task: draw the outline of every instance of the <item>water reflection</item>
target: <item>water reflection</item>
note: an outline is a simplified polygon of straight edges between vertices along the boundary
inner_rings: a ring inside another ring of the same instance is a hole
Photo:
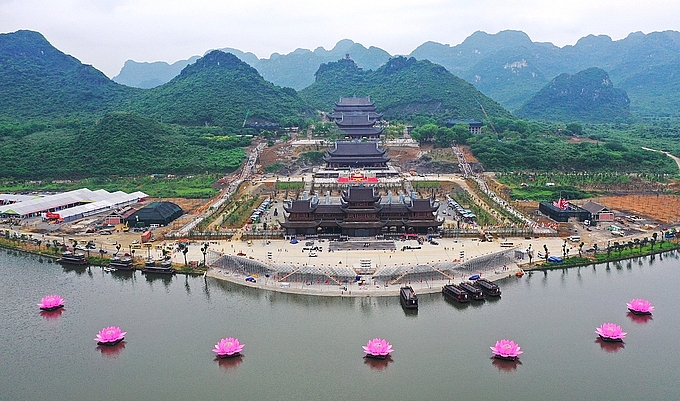
[[[380,359],[364,357],[364,364],[368,365],[372,370],[385,370],[388,366],[389,364],[393,362],[391,355],[389,355],[384,359]]]
[[[624,348],[625,348],[625,343],[621,341],[617,342],[605,341],[600,338],[598,338],[594,341],[600,345],[601,349],[609,353],[615,353]]]
[[[511,372],[516,370],[518,365],[522,364],[519,359],[514,360],[514,361],[498,359],[498,358],[491,357],[492,365],[502,372]]]
[[[402,308],[405,316],[408,318],[416,318],[418,315],[418,309],[406,309]]]
[[[135,270],[115,270],[110,272],[111,276],[118,280],[122,282],[135,280],[134,279],[136,278],[135,274]]]
[[[628,318],[632,321],[639,324],[644,324],[652,320],[654,320],[653,319],[651,314],[645,315],[643,315],[635,314],[629,311],[627,314]]]
[[[46,311],[44,310],[40,312],[40,315],[44,318],[49,320],[50,319],[55,319],[59,317],[63,312],[64,310],[65,309],[61,308],[56,310],[50,311]]]
[[[447,304],[454,306],[456,309],[460,310],[464,310],[469,306],[469,302],[465,303],[461,303],[444,296],[443,298]]]
[[[158,282],[162,282],[163,285],[167,288],[169,287],[172,281],[174,275],[172,274],[154,273],[147,273],[149,272],[145,273],[144,274],[147,282],[152,283],[155,281]]]
[[[215,359],[218,363],[219,367],[224,369],[227,370],[234,369],[240,364],[243,362],[243,355],[237,355],[239,356],[224,358],[220,358],[219,356],[215,357]]]
[[[122,351],[125,347],[126,341],[122,341],[115,345],[99,345],[95,348],[105,357],[110,358],[116,358]]]
[[[78,275],[82,275],[83,274],[88,270],[88,267],[84,266],[72,265],[63,265],[63,268],[64,272],[74,272]]]

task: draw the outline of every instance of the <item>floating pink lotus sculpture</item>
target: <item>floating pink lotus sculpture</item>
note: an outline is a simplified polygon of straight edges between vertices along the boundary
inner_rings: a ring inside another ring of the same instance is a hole
[[[238,339],[230,337],[221,340],[216,344],[213,350],[220,358],[226,358],[239,356],[245,344],[241,344]]]
[[[120,328],[115,326],[112,326],[104,328],[99,332],[94,340],[97,341],[98,345],[115,345],[121,342],[126,334],[126,332],[122,332]]]
[[[500,359],[514,361],[519,355],[524,352],[520,350],[520,346],[511,340],[503,339],[496,342],[495,346],[491,347],[490,348],[494,354],[494,357]]]
[[[613,323],[605,323],[596,329],[596,332],[603,341],[616,342],[621,342],[627,333],[622,331],[621,327]]]
[[[389,354],[393,351],[392,345],[384,339],[379,338],[375,338],[368,341],[367,345],[363,347],[366,357],[380,359],[386,359]]]
[[[62,308],[64,305],[64,299],[57,295],[50,295],[41,299],[41,303],[38,305],[41,310],[46,311],[53,311]]]
[[[632,299],[627,305],[629,311],[634,314],[639,315],[651,315],[654,308],[650,303],[650,302],[644,299]]]

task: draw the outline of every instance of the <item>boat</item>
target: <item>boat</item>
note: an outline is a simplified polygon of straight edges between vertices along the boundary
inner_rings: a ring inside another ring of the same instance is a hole
[[[472,300],[479,300],[477,301],[485,300],[485,296],[481,289],[477,288],[473,283],[469,282],[461,282],[460,287],[466,291],[469,295]]]
[[[60,260],[59,258],[57,262],[63,265],[67,265],[86,266],[88,263],[84,253],[75,253],[70,251],[66,251],[62,253]]]
[[[649,311],[640,311],[629,308],[628,309],[628,310],[631,314],[639,316],[651,316],[653,312]]]
[[[108,266],[108,268],[116,270],[134,270],[133,261],[131,257],[117,257],[117,256],[110,259]]]
[[[478,274],[476,274],[471,276],[470,275],[469,280],[476,280],[480,279],[480,275]]]
[[[525,274],[523,270],[521,268],[515,275],[518,277],[522,277]]]
[[[494,283],[486,279],[480,279],[475,282],[475,286],[481,290],[487,295],[490,296],[497,297],[501,295],[501,291],[499,287]]]
[[[442,289],[442,293],[447,297],[461,303],[469,302],[470,300],[469,294],[463,289],[457,285],[453,284],[445,285]]]
[[[143,273],[150,273],[171,274],[175,274],[175,270],[172,266],[172,262],[169,260],[164,260],[159,263],[151,259],[149,259],[145,262],[145,266],[142,270]]]
[[[401,304],[404,309],[418,309],[418,298],[411,286],[405,286],[400,288],[400,300]]]
[[[614,338],[608,337],[601,335],[599,335],[600,340],[606,342],[618,343],[623,342],[623,338]]]

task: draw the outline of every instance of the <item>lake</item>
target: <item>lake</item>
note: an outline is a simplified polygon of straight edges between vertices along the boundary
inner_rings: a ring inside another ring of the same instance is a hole
[[[5,400],[213,400],[423,399],[530,400],[665,400],[680,399],[680,348],[677,344],[680,321],[676,291],[680,282],[680,260],[677,252],[603,265],[533,273],[499,282],[503,298],[465,305],[451,303],[438,294],[421,295],[418,313],[405,313],[397,298],[328,298],[265,292],[203,277],[150,277],[139,273],[105,273],[101,268],[67,269],[36,256],[0,249],[0,293],[5,306],[0,318],[0,399]],[[515,339],[524,351],[519,363],[505,363],[492,359],[489,347],[502,338]],[[373,337],[385,337],[395,348],[390,361],[378,362],[363,359],[362,346]],[[241,359],[216,360],[212,348],[221,338],[233,336],[246,344]],[[628,334],[622,346],[598,343],[595,329],[604,322],[618,323]],[[114,348],[98,347],[93,339],[102,327],[116,325],[128,332],[125,342]],[[651,320],[635,319],[627,314],[626,303],[634,298],[648,298],[656,308]],[[67,300],[61,314],[43,316],[36,305],[43,296],[57,293]]]

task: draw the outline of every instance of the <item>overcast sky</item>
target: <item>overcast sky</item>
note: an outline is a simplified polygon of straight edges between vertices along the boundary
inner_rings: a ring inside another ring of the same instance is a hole
[[[453,45],[459,44],[476,30],[494,34],[502,30],[512,29],[526,32],[533,41],[550,42],[558,46],[573,45],[580,38],[589,34],[605,34],[617,41],[636,31],[648,32],[680,29],[680,0],[573,0],[569,1],[529,0],[376,0],[370,1],[348,0],[224,0],[220,1],[200,0],[0,0],[0,32],[7,33],[22,29],[34,30],[42,33],[53,46],[102,71],[110,77],[117,75],[126,60],[172,62],[205,53],[208,49],[230,47],[252,52],[262,59],[274,52],[285,54],[299,48],[315,49],[320,46],[330,50],[339,40],[347,38],[364,45],[380,47],[392,54],[408,54],[426,40]]]

